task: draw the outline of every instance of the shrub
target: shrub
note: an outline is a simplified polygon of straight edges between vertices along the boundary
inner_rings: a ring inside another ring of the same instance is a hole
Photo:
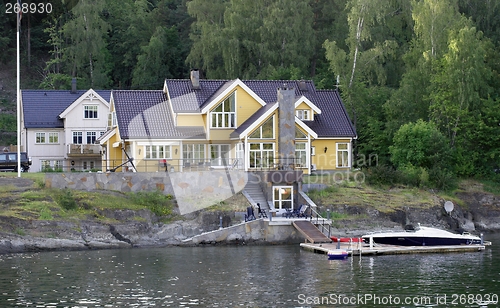
[[[449,191],[454,189],[458,186],[458,182],[456,177],[453,172],[444,169],[436,168],[432,170],[431,169],[430,174],[429,173],[433,185],[437,188],[445,191]]]
[[[56,198],[56,203],[57,201],[58,205],[67,210],[72,210],[77,208],[77,204],[75,199],[70,189],[65,188],[58,194]]]
[[[389,166],[380,164],[382,165],[373,166],[365,169],[365,179],[368,184],[373,185],[392,185],[398,182],[400,176],[398,171]]]
[[[138,204],[147,208],[157,216],[166,216],[172,214],[172,200],[171,202],[172,196],[170,195],[164,195],[158,191],[153,192],[142,192],[134,193],[130,194],[133,202]]]

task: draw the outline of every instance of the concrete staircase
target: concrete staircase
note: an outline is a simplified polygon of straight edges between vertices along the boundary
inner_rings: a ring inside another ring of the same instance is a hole
[[[262,211],[265,211],[268,216],[269,214],[269,207],[267,201],[261,188],[258,182],[261,179],[252,172],[248,172],[248,181],[243,191],[243,194],[256,209],[256,203],[259,203]]]

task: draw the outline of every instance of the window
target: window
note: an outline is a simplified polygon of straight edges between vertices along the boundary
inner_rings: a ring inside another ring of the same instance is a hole
[[[296,127],[295,132],[295,138],[298,139],[307,139],[307,136],[300,130]]]
[[[255,131],[248,137],[250,138],[263,139],[274,139],[274,116],[270,118],[265,122]]]
[[[48,143],[54,143],[52,144],[59,143],[58,137],[58,133],[56,132],[49,132],[48,135]]]
[[[86,132],[86,143],[89,144],[94,144],[96,139],[96,132]]]
[[[111,127],[115,127],[116,125],[116,112],[110,112],[112,113],[108,113],[108,122],[107,126],[111,128]]]
[[[38,144],[46,143],[46,133],[44,132],[40,132],[36,133],[36,139],[35,143]]]
[[[310,120],[310,111],[308,110],[296,110],[296,116],[301,120]]]
[[[336,144],[337,150],[337,167],[350,167],[350,144],[348,143],[338,143]]]
[[[211,113],[211,128],[234,128],[235,126],[236,113],[235,102],[235,93],[233,93],[216,107]]]
[[[84,118],[87,119],[97,119],[98,117],[98,106],[96,105],[85,105],[84,108]]]
[[[149,146],[145,146],[145,159],[171,159],[171,146],[163,145],[153,145]]]
[[[36,138],[35,143],[38,144],[45,144],[43,143],[55,144],[59,143],[59,137],[58,139],[59,133],[57,132],[47,132],[49,133],[43,132],[37,132],[36,134]]]
[[[250,164],[250,168],[268,168],[274,166],[274,143],[251,143],[249,153]]]
[[[204,162],[205,156],[205,145],[203,144],[183,144],[183,157],[184,163],[194,164],[195,163]]]
[[[210,144],[211,158],[211,166],[229,166],[233,164],[230,160],[230,145],[226,144],[212,144],[211,146]]]
[[[296,158],[295,163],[296,165],[300,165],[301,167],[305,167],[307,163],[307,150],[306,152],[307,147],[307,143],[301,142],[297,142],[296,145],[295,156]]]
[[[293,186],[274,186],[273,189],[273,200],[274,208],[277,209],[293,209]]]
[[[40,160],[41,166],[41,172],[48,172],[52,171],[61,172],[63,171],[63,161],[61,160]]]
[[[73,144],[82,144],[83,142],[83,132],[73,132]]]

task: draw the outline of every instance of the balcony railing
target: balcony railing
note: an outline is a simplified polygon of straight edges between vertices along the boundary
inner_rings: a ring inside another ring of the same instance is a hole
[[[68,144],[67,149],[67,155],[70,156],[97,156],[101,155],[101,147],[100,145],[92,144]]]

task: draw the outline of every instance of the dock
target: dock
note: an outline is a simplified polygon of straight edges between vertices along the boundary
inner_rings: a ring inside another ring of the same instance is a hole
[[[300,245],[303,249],[317,253],[324,254],[328,254],[329,251],[343,250],[347,251],[350,256],[371,255],[385,255],[404,254],[427,253],[441,253],[464,252],[473,252],[486,250],[484,245],[461,245],[439,246],[403,246],[376,244],[371,247],[363,243],[340,243],[340,247],[337,243],[301,243]]]

